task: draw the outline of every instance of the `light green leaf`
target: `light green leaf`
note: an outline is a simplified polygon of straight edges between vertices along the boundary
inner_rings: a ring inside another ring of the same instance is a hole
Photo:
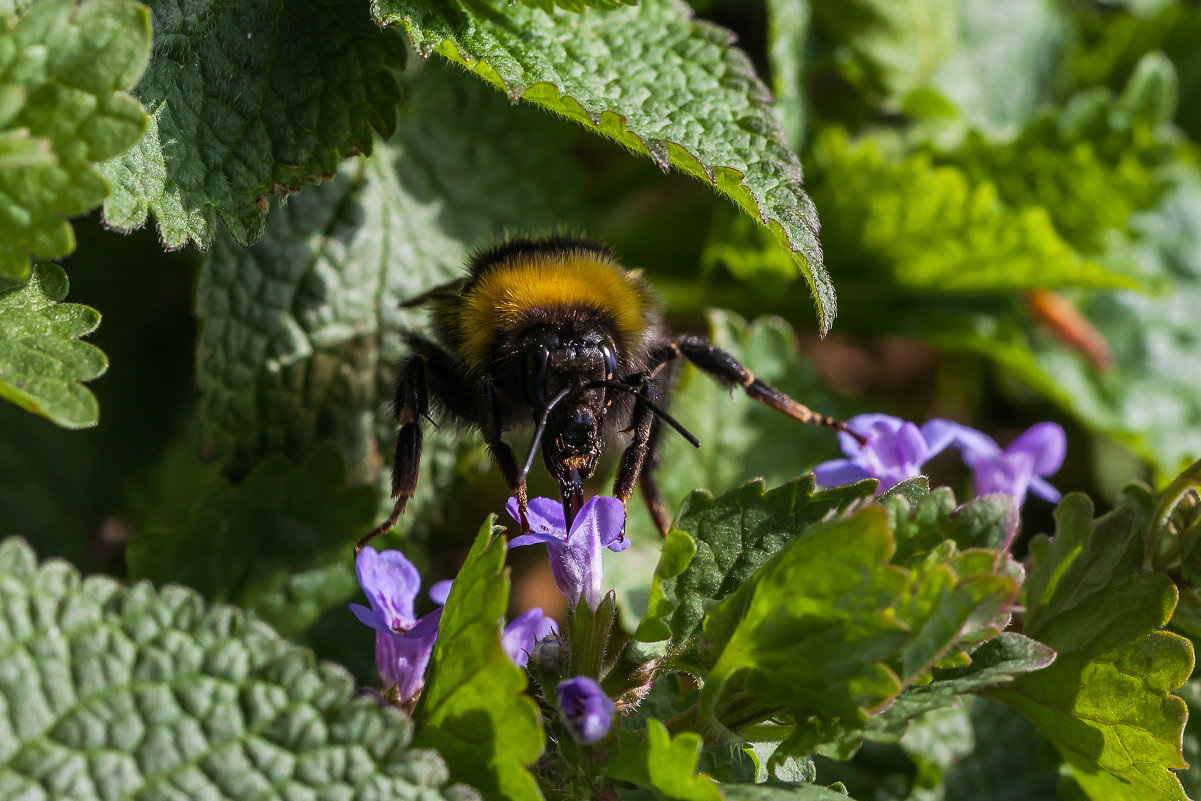
[[[103,208],[107,223],[122,230],[139,227],[152,212],[164,244],[175,249],[191,242],[207,248],[220,220],[241,245],[251,245],[262,233],[270,194],[286,195],[315,180],[328,179],[346,156],[371,151],[374,131],[387,136],[393,130],[399,91],[393,71],[404,66],[404,44],[396,37],[380,34],[357,3],[340,0],[257,0],[230,4],[215,0],[151,0],[155,47],[151,65],[133,93],[151,110],[150,130],[133,150],[103,166],[115,190]]]
[[[62,561],[37,565],[30,549],[17,539],[0,544],[0,648],[5,668],[0,674],[0,798],[36,801],[168,797],[253,801],[264,798],[340,798],[349,801],[377,801],[443,797],[463,799],[463,790],[448,791],[446,768],[433,752],[409,748],[412,727],[405,716],[364,697],[353,701],[354,687],[344,668],[316,662],[310,652],[288,644],[265,625],[226,605],[207,609],[195,593],[176,586],[156,591],[146,582],[123,588],[107,577],[82,578]]]
[[[702,742],[700,736],[691,732],[683,732],[673,737],[659,720],[649,719],[643,738],[639,739],[629,732],[620,730],[617,743],[605,767],[606,773],[610,778],[631,783],[654,791],[664,801],[722,801],[723,795],[719,787],[710,777],[696,772]]]
[[[772,555],[792,542],[807,526],[872,497],[877,483],[869,481],[817,492],[812,474],[766,492],[763,480],[749,482],[717,499],[710,493],[699,489],[687,498],[664,546],[651,588],[650,609],[637,628],[636,639],[649,642],[670,638],[681,644],[698,631],[707,610],[743,585]]]
[[[836,312],[834,290],[822,263],[816,211],[801,185],[800,162],[789,148],[770,108],[770,96],[744,53],[731,46],[731,33],[711,24],[696,22],[683,0],[644,0],[636,7],[570,18],[521,7],[502,8],[492,0],[449,0],[434,6],[414,0],[373,0],[373,12],[379,23],[402,23],[420,54],[427,58],[435,51],[502,91],[567,118],[652,159],[664,169],[672,167],[707,182],[771,231],[778,242],[793,253],[795,262],[808,281],[817,304],[821,330],[827,330]]]
[[[252,610],[287,637],[306,630],[323,613],[348,600],[356,587],[352,546],[373,524],[376,505],[372,488],[346,486],[346,469],[337,451],[327,444],[314,450],[304,462],[294,465],[278,455],[261,461],[243,482],[233,485],[221,478],[196,504],[189,519],[176,529],[150,529],[136,533],[125,550],[130,577],[182,583],[202,593],[209,602],[230,602]]]
[[[974,175],[954,166],[937,166],[929,155],[919,153],[899,158],[886,154],[878,141],[869,137],[852,144],[841,131],[832,130],[819,137],[812,152],[811,189],[826,222],[824,237],[831,264],[845,265],[845,274],[883,294],[896,291],[934,293],[1001,292],[1040,287],[1134,287],[1135,281],[1082,257],[1059,235],[1047,210],[1036,206],[1015,210],[1007,205],[988,173]]]
[[[1033,566],[1024,591],[1023,630],[1060,653],[1050,668],[1018,678],[1012,685],[993,692],[1027,716],[1056,744],[1078,784],[1095,801],[1150,799],[1184,800],[1186,796],[1171,768],[1182,768],[1181,737],[1187,715],[1185,702],[1171,693],[1185,682],[1193,668],[1192,647],[1185,638],[1159,630],[1170,619],[1177,592],[1167,575],[1143,571],[1143,543],[1130,506],[1120,508],[1094,521],[1091,501],[1076,493],[1066,496],[1057,509],[1055,538],[1038,537],[1031,544]]]
[[[443,613],[426,683],[414,717],[418,727],[415,744],[436,750],[446,761],[453,777],[477,787],[485,799],[521,801],[542,799],[537,782],[527,769],[543,752],[543,737],[538,706],[526,692],[527,675],[510,660],[501,644],[501,621],[508,607],[509,591],[508,569],[504,567],[506,542],[503,536],[492,541],[493,516],[483,524],[474,544],[454,582]]]
[[[411,82],[395,136],[370,157],[346,163],[333,182],[308,189],[274,212],[260,244],[247,250],[221,235],[203,265],[197,289],[197,312],[202,321],[198,360],[202,431],[218,452],[228,455],[232,471],[243,472],[271,452],[300,459],[317,440],[333,440],[342,450],[353,478],[370,480],[390,462],[396,427],[391,407],[397,366],[406,353],[405,334],[426,325],[428,315],[400,304],[460,274],[469,252],[511,231],[585,219],[580,196],[587,184],[574,160],[549,158],[544,153],[568,150],[569,132],[535,111],[518,108],[448,66],[431,63]],[[480,451],[479,440],[445,426],[428,432],[418,492],[406,515],[420,514],[435,487],[447,486],[460,464]],[[475,164],[470,182],[461,179],[465,163]],[[535,172],[543,175],[535,189],[525,177]]]
[[[722,700],[736,706],[739,692],[748,692],[778,720],[784,712],[797,728],[785,744],[788,753],[806,753],[826,741],[850,745],[870,715],[881,712],[909,685],[918,681],[964,637],[986,638],[988,625],[1015,599],[1019,583],[1010,560],[1002,553],[977,549],[958,552],[953,542],[945,542],[913,571],[890,563],[896,548],[886,511],[874,505],[849,516],[808,526],[706,616],[701,653],[713,666],[701,692],[700,709],[706,720],[723,723]]]
[[[78,340],[96,329],[100,321],[100,314],[87,306],[61,302],[68,292],[68,280],[63,270],[55,264],[39,264],[25,284],[0,292],[0,396],[27,410],[45,417],[66,428],[82,428],[96,425],[100,413],[95,396],[81,383],[100,377],[108,368],[107,356],[96,347]]]
[[[132,87],[146,66],[150,48],[150,25],[144,6],[121,0],[89,0],[80,6],[73,0],[43,0],[29,5],[21,18],[9,18],[0,10],[0,277],[25,278],[32,259],[48,259],[67,255],[75,249],[74,232],[65,217],[82,214],[96,207],[109,192],[109,186],[94,164],[122,153],[136,143],[146,128],[146,116],[140,105],[123,92]]]
[[[768,782],[759,784],[735,784],[723,783],[720,788],[728,801],[854,801],[844,792],[814,784],[804,784],[787,782]]]

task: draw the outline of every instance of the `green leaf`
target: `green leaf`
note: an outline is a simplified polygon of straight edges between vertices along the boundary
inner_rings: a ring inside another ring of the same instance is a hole
[[[768,55],[771,65],[772,89],[776,99],[775,112],[781,123],[788,142],[799,151],[805,135],[808,113],[803,86],[805,48],[812,20],[812,10],[808,0],[768,0]]]
[[[259,0],[229,4],[214,0],[152,0],[155,50],[150,66],[133,93],[151,110],[150,126],[139,145],[103,167],[115,190],[103,208],[107,223],[120,229],[138,228],[152,212],[164,244],[175,249],[191,242],[207,248],[220,220],[241,245],[250,245],[262,234],[270,194],[287,195],[310,182],[331,176],[345,157],[372,150],[373,132],[390,135],[400,94],[393,72],[404,65],[404,48],[399,38],[380,34],[357,3],[340,0]]]
[[[505,93],[577,122],[639,154],[648,155],[665,170],[671,166],[708,183],[771,231],[779,243],[792,252],[813,293],[822,331],[828,330],[836,310],[834,290],[822,263],[816,211],[801,185],[800,162],[787,145],[770,108],[770,94],[758,78],[745,54],[731,46],[731,33],[711,24],[696,22],[683,0],[644,0],[636,7],[568,19],[519,6],[503,10],[492,0],[452,0],[432,6],[415,0],[375,0],[372,11],[382,24],[401,22],[423,58],[437,52]]]
[[[830,263],[839,265],[852,279],[884,292],[964,293],[969,292],[1001,292],[1040,287],[1134,287],[1134,280],[1081,257],[1057,232],[1049,211],[1036,206],[1015,210],[1008,206],[988,172],[977,176],[956,166],[936,166],[929,154],[918,153],[899,158],[887,157],[878,141],[869,137],[852,144],[840,130],[821,134],[813,147],[810,188],[825,220],[824,238]]]
[[[658,482],[670,515],[698,487],[708,488],[720,495],[755,477],[763,477],[769,486],[780,485],[812,469],[819,461],[837,454],[837,438],[831,430],[801,425],[739,392],[734,394],[697,369],[686,364],[680,372],[670,398],[670,411],[702,444],[698,450],[669,430],[662,433]],[[766,317],[749,323],[731,312],[711,310],[707,313],[711,341],[734,355],[758,377],[815,410],[836,416],[842,411],[821,386],[812,366],[799,355],[796,333],[780,318]],[[619,606],[633,615],[626,619],[633,623],[646,610],[647,594],[662,545],[642,502],[630,503],[627,530],[632,532],[632,547],[606,564],[606,581],[618,591]]]
[[[958,507],[949,488],[939,488],[915,498],[914,494],[903,494],[897,484],[882,501],[892,518],[891,523],[897,542],[897,552],[893,559],[897,564],[913,565],[945,540],[952,540],[961,548],[990,548],[1000,550],[1007,549],[1015,537],[1020,520],[1018,505],[1014,497],[1003,492],[976,498]]]
[[[723,783],[720,788],[728,801],[852,801],[846,793],[819,785],[778,782],[767,782],[759,784],[735,784]]]
[[[218,237],[197,281],[197,312],[202,321],[198,360],[202,429],[211,449],[228,455],[232,472],[243,473],[267,454],[280,453],[298,460],[319,440],[332,440],[340,447],[355,478],[371,478],[391,459],[396,427],[391,407],[397,365],[406,353],[405,334],[426,324],[426,315],[400,304],[460,274],[469,252],[512,229],[585,219],[579,192],[587,184],[576,162],[544,155],[568,148],[569,132],[532,110],[514,109],[503,98],[445,66],[430,63],[411,83],[395,137],[366,158],[346,163],[333,181],[305,191],[274,212],[260,244],[245,250],[225,236]],[[419,514],[434,488],[447,485],[458,463],[480,450],[477,439],[446,428],[428,432],[421,479],[408,515]],[[463,164],[473,164],[471,181],[463,180]],[[534,189],[526,176],[545,173]]]
[[[811,473],[767,492],[763,480],[752,481],[718,498],[700,489],[687,498],[664,546],[651,588],[650,606],[634,637],[649,642],[670,638],[682,643],[698,631],[707,610],[743,585],[773,554],[790,544],[806,527],[873,496],[875,482],[867,481],[817,492]]]
[[[570,11],[582,12],[590,8],[604,10],[610,10],[618,8],[624,5],[637,5],[640,0],[518,0],[525,5],[534,8],[539,8],[546,12],[551,12],[557,7]]]
[[[338,453],[328,445],[315,449],[305,461],[295,466],[279,455],[266,458],[238,486],[221,479],[196,504],[189,519],[177,529],[150,529],[136,533],[127,548],[126,557],[130,577],[182,583],[202,593],[210,602],[227,601],[252,610],[288,637],[307,629],[322,613],[348,600],[356,587],[352,545],[373,523],[376,501],[371,487],[346,487],[346,470]]]
[[[1019,582],[1007,555],[977,548],[958,552],[953,542],[945,542],[914,570],[890,563],[896,547],[886,511],[873,505],[847,517],[809,525],[706,617],[701,654],[713,665],[701,693],[700,712],[712,723],[727,722],[721,704],[724,700],[738,717],[739,692],[748,692],[778,718],[784,710],[797,728],[785,744],[788,753],[806,753],[824,742],[853,740],[870,715],[881,712],[909,685],[919,680],[959,642],[996,636],[991,622],[1015,599]]]
[[[107,357],[99,348],[78,339],[95,330],[100,321],[100,314],[87,306],[61,302],[68,292],[68,280],[63,270],[55,264],[38,264],[26,284],[0,292],[0,396],[29,411],[47,418],[65,428],[81,428],[97,425],[100,411],[95,396],[82,384],[104,374],[108,365]]]
[[[80,6],[73,0],[43,0],[29,5],[23,16],[13,20],[0,11],[0,275],[21,279],[29,273],[31,260],[64,257],[76,248],[73,230],[65,218],[95,209],[109,192],[109,185],[94,164],[124,152],[137,142],[146,128],[146,116],[140,105],[125,94],[143,72],[150,52],[149,17],[141,4],[119,0],[89,0]]]
[[[1160,630],[1170,617],[1176,601],[1176,589],[1167,575],[1143,571],[1143,543],[1128,505],[1093,521],[1093,506],[1086,496],[1073,492],[1057,506],[1055,538],[1038,537],[1030,543],[1033,565],[1024,592],[1023,630],[1060,653],[1050,668],[1016,679],[1013,685],[993,692],[1027,716],[1056,744],[1076,781],[1092,799],[1186,799],[1172,768],[1184,768],[1180,742],[1187,714],[1185,702],[1171,693],[1186,681],[1194,665],[1191,644],[1184,638]]]
[[[477,787],[485,799],[542,799],[537,783],[525,766],[532,765],[543,752],[543,736],[537,703],[525,693],[528,677],[509,658],[501,645],[501,621],[508,606],[509,590],[508,572],[504,565],[507,544],[503,536],[492,541],[493,516],[483,524],[474,544],[454,582],[443,613],[426,683],[414,717],[418,727],[415,744],[436,750],[446,761],[453,777]]]
[[[1057,774],[1040,759],[1040,749],[1047,746],[1032,724],[1008,706],[984,697],[973,697],[969,707],[973,737],[970,751],[943,772],[946,799],[972,799],[976,801],[1021,801],[1056,798]]]
[[[617,743],[604,769],[610,778],[631,783],[655,791],[663,801],[722,801],[723,794],[716,783],[708,776],[697,773],[697,762],[701,752],[701,736],[691,732],[683,732],[673,737],[659,720],[649,719],[642,739],[626,731],[620,731]]]
[[[6,668],[0,676],[0,749],[0,797],[31,799],[69,798],[74,801],[161,796],[228,799],[295,798],[341,798],[358,801],[439,797],[462,798],[462,791],[448,792],[446,768],[433,752],[410,749],[411,726],[405,716],[365,698],[353,700],[354,686],[342,667],[316,662],[309,651],[289,645],[269,628],[227,605],[207,609],[195,593],[176,586],[156,591],[146,582],[124,588],[108,577],[82,578],[62,561],[37,565],[30,549],[17,539],[0,543],[0,650]]]

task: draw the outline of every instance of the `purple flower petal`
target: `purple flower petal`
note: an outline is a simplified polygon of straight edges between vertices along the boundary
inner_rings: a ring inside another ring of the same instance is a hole
[[[596,743],[608,734],[615,712],[615,705],[593,679],[583,676],[579,676],[560,683],[556,689],[556,695],[563,719],[577,741],[583,744]]]
[[[613,548],[614,543],[617,543],[625,524],[626,516],[624,504],[618,499],[613,497],[595,496],[585,503],[573,523],[571,531],[568,535],[568,542],[582,524],[596,526],[601,545],[617,551],[623,550],[629,546],[627,540],[617,548]]]
[[[958,425],[955,433],[954,444],[961,452],[966,465],[973,466],[974,462],[981,458],[994,456],[1002,452],[1000,447],[992,438],[981,432],[966,426]]]
[[[873,477],[868,471],[856,464],[846,459],[840,459],[820,463],[814,470],[817,483],[826,487],[833,487],[851,484],[863,479]]]
[[[1057,472],[1062,465],[1066,454],[1066,434],[1061,426],[1052,422],[1044,422],[1032,426],[1020,435],[1005,449],[1006,453],[1027,453],[1033,460],[1033,472],[1041,476],[1050,476]]]
[[[408,632],[401,634],[379,631],[376,635],[376,658],[377,668],[386,688],[395,686],[402,703],[416,696],[423,687],[425,673],[436,641],[442,609],[438,609],[418,620]]]
[[[440,606],[444,605],[452,587],[453,580],[443,580],[432,585],[428,592],[429,598],[436,604]]]
[[[543,638],[557,631],[557,625],[553,619],[546,616],[541,608],[534,607],[513,620],[502,632],[502,644],[511,661],[518,667],[524,669],[528,663],[529,655],[536,643]]]
[[[920,427],[920,431],[927,444],[927,460],[940,453],[953,443],[957,432],[961,427],[958,423],[945,419],[937,418],[928,421]]]
[[[379,552],[367,545],[356,558],[356,573],[361,586],[367,596],[371,609],[375,613],[374,624],[355,612],[360,620],[378,630],[405,631],[415,624],[413,604],[420,587],[420,576],[417,570],[399,551],[393,550]]]
[[[1031,477],[1029,487],[1030,491],[1034,494],[1044,499],[1053,503],[1058,503],[1062,496],[1062,493],[1044,479],[1036,475]]]
[[[1020,505],[1024,500],[1032,475],[1033,458],[1025,454],[1002,454],[987,456],[980,456],[972,467],[976,494],[981,496],[997,492],[1007,493],[1015,497]]]
[[[359,621],[373,629],[380,631],[392,631],[388,622],[384,620],[382,616],[374,610],[370,609],[359,604],[351,603],[349,608]]]

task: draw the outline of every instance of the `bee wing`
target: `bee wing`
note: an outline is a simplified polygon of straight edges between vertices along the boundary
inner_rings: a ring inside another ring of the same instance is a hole
[[[451,299],[459,295],[468,280],[466,276],[447,283],[434,287],[419,295],[401,303],[400,308],[410,308],[425,305],[431,302]]]

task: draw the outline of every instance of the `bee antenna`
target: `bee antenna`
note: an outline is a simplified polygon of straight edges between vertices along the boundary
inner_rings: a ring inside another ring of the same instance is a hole
[[[536,427],[533,439],[532,439],[527,457],[519,477],[518,485],[524,484],[532,465],[538,447],[548,422],[549,416],[554,407],[572,391],[565,388],[552,398],[546,406]]]
[[[605,387],[621,391],[631,395],[638,402],[642,404],[674,429],[694,447],[700,448],[700,441],[693,435],[677,420],[634,387],[620,382],[603,380],[590,382],[589,387]]]

